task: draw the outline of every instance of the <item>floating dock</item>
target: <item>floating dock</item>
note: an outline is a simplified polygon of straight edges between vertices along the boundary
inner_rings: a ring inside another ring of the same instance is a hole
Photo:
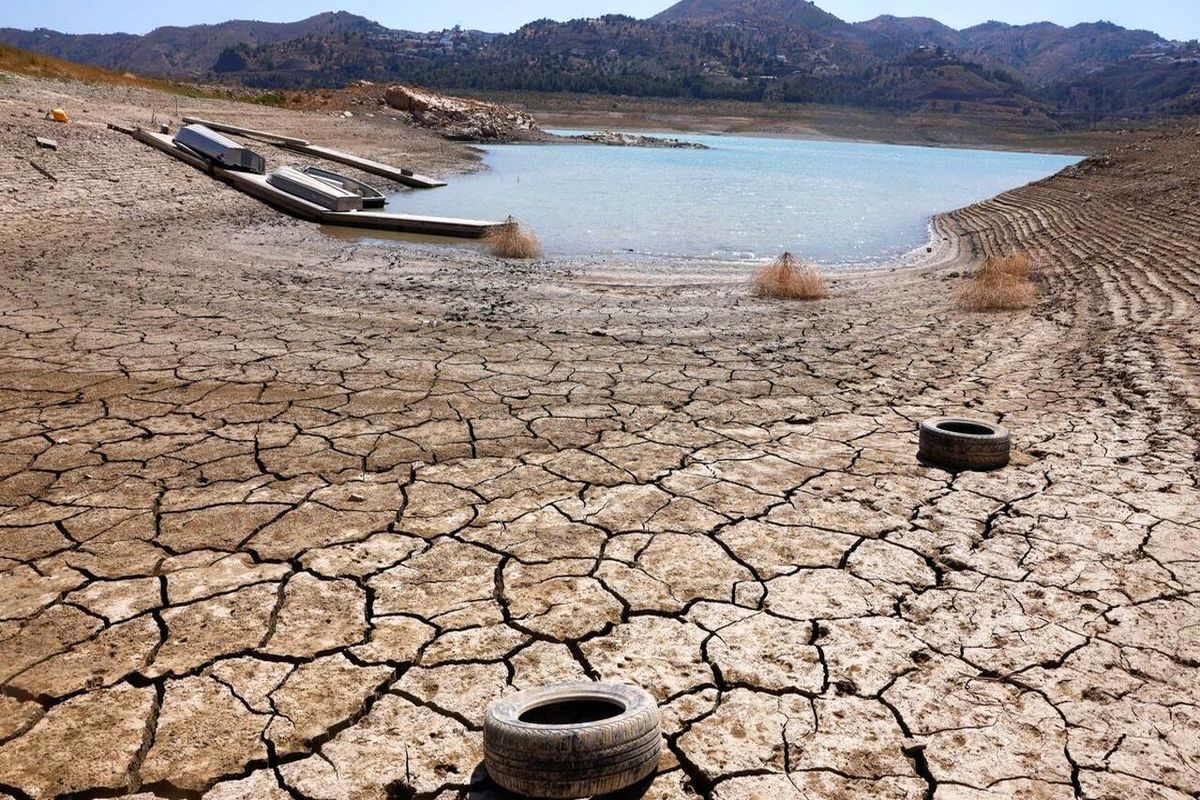
[[[333,211],[277,188],[269,183],[267,176],[225,169],[175,144],[171,136],[136,128],[121,126],[110,126],[115,130],[129,133],[133,138],[172,156],[247,194],[255,197],[280,210],[302,219],[324,225],[350,227],[392,232],[475,239],[482,238],[502,226],[502,222],[392,214],[374,211]]]
[[[445,186],[446,182],[417,174],[410,170],[396,167],[329,148],[312,144],[306,140],[265,131],[210,121],[195,117],[186,116],[182,118],[185,123],[202,125],[217,131],[259,138],[282,148],[319,158],[354,167],[362,171],[383,177],[412,188],[430,189]]]

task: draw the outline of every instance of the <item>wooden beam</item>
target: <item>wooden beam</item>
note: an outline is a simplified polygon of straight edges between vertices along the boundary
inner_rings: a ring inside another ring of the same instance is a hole
[[[58,178],[53,174],[34,160],[30,159],[29,163],[37,171],[54,182],[58,182]]]
[[[200,124],[217,131],[253,137],[267,140],[273,143],[281,143],[299,145],[309,145],[308,140],[291,137],[260,130],[211,121],[196,117],[184,116],[182,121],[188,124]]]
[[[445,182],[414,173],[410,170],[395,167],[328,148],[314,145],[298,145],[283,143],[280,146],[293,151],[354,167],[362,171],[384,177],[409,187],[427,189],[445,186]]]

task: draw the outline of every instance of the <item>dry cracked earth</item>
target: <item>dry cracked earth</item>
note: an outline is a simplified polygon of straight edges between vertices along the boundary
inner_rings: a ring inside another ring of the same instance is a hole
[[[504,798],[482,770],[481,724],[489,702],[518,689],[565,679],[610,679],[644,686],[662,706],[667,747],[658,775],[628,796],[728,800],[788,798],[1185,800],[1200,797],[1200,513],[1197,408],[1200,205],[1193,135],[1140,141],[1050,180],[938,220],[939,242],[926,267],[839,276],[831,300],[798,306],[755,300],[729,268],[542,262],[514,266],[468,251],[343,240],[268,212],[180,165],[150,159],[135,144],[80,127],[75,149],[58,153],[59,185],[30,197],[25,162],[1,161],[0,266],[0,798],[106,797],[301,800]],[[943,413],[983,415],[1011,427],[1018,453],[1008,470],[954,475],[915,460],[917,423]],[[1032,312],[974,316],[954,308],[954,283],[975,255],[1029,249],[1042,263],[1042,299]],[[100,153],[158,177],[107,184]],[[8,99],[8,147],[27,123]]]

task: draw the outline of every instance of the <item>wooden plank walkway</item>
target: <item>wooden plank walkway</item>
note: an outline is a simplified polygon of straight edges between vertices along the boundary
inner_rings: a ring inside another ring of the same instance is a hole
[[[374,211],[355,211],[335,212],[276,188],[268,183],[267,176],[224,169],[177,147],[170,136],[137,128],[131,133],[135,139],[183,161],[217,179],[296,217],[320,224],[394,232],[471,239],[483,238],[503,224],[503,222],[393,214]]]
[[[438,188],[447,184],[443,181],[417,174],[410,170],[396,167],[360,157],[330,148],[311,144],[308,140],[296,138],[259,130],[210,121],[195,117],[185,116],[182,121],[189,124],[200,124],[221,132],[237,134],[263,139],[277,146],[297,152],[357,168],[365,172],[387,178],[403,185],[413,188]]]

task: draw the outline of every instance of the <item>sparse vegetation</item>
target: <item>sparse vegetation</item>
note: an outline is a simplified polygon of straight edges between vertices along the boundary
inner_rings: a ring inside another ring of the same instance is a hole
[[[752,277],[752,289],[755,296],[764,298],[806,300],[815,300],[829,297],[823,276],[816,266],[796,259],[791,253],[785,253],[768,265],[757,270]]]
[[[1031,307],[1036,299],[1036,288],[1032,278],[1034,266],[1029,256],[1021,252],[1010,256],[988,258],[961,286],[959,292],[959,303],[962,308],[972,311],[1018,310]]]
[[[539,257],[541,253],[540,245],[535,235],[510,216],[505,223],[488,236],[487,241],[491,248],[492,254],[501,258],[520,259],[531,259]]]
[[[0,44],[0,73],[16,74],[63,81],[76,81],[90,85],[112,85],[139,88],[193,98],[226,99],[237,101],[246,101],[246,90],[200,86],[163,79],[149,78],[126,72],[121,72],[77,63],[39,54]],[[7,76],[0,74],[0,79],[8,80]]]
[[[262,105],[279,108],[285,108],[288,102],[287,98],[284,94],[277,92],[265,92],[256,96],[253,101],[257,104]]]
[[[63,80],[77,80],[87,83],[101,83],[134,86],[152,89],[165,89],[170,85],[165,81],[140,78],[133,75],[74,63],[22,50],[5,45],[0,45],[0,70],[9,72]]]

